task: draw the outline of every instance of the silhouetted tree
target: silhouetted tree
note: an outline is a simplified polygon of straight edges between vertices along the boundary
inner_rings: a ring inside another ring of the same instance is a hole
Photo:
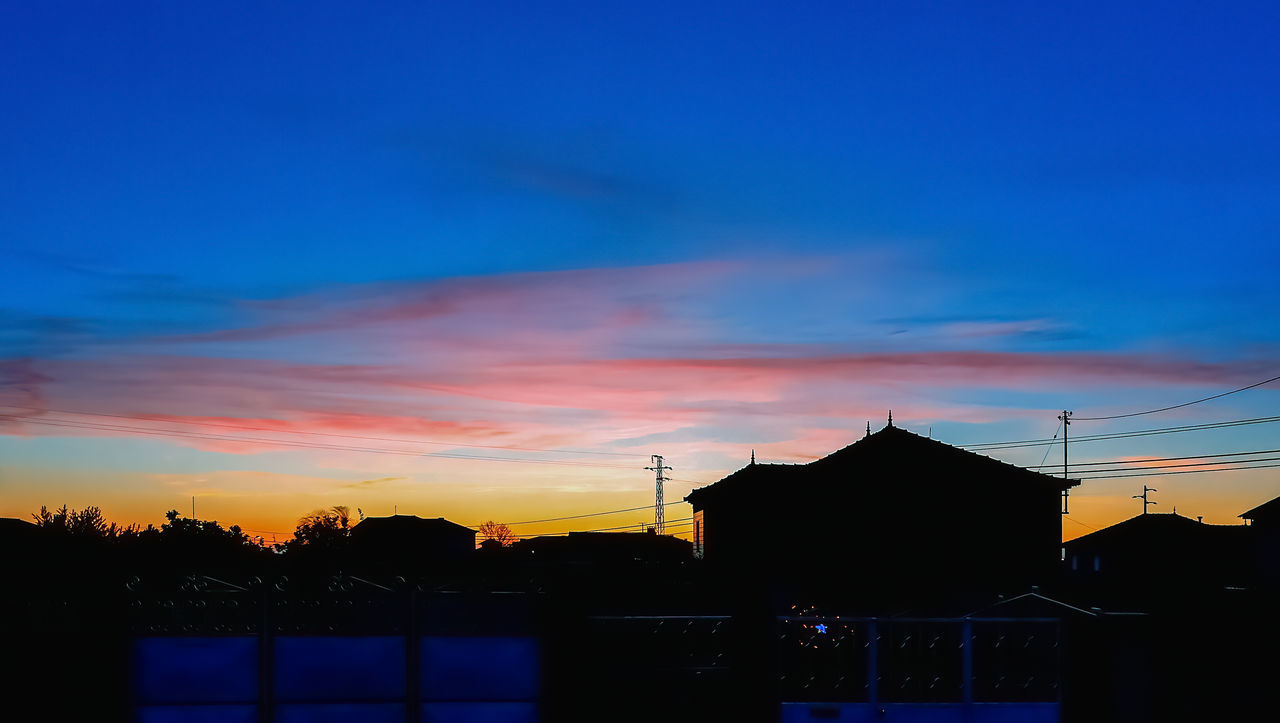
[[[225,529],[215,520],[202,520],[182,516],[176,509],[165,512],[165,521],[157,528],[152,526],[121,538],[120,548],[129,564],[129,572],[150,579],[202,574],[222,575],[253,574],[269,558],[269,554],[235,524]]]
[[[32,515],[38,528],[57,534],[66,534],[81,538],[114,540],[126,534],[137,534],[137,526],[122,527],[116,523],[108,523],[100,508],[92,505],[78,511],[69,509],[65,504],[60,508],[50,513],[46,506],[42,506],[39,512]]]
[[[485,540],[494,540],[504,546],[508,545],[516,541],[516,536],[512,531],[509,526],[503,523],[498,523],[490,520],[480,525],[479,531]]]
[[[348,507],[339,505],[326,509],[316,510],[300,518],[294,532],[294,538],[282,546],[284,552],[297,552],[303,549],[307,549],[317,552],[345,549],[350,536],[350,513]]]
[[[167,522],[160,527],[160,538],[167,540],[200,540],[230,543],[237,546],[245,546],[254,544],[251,538],[237,525],[233,525],[228,528],[222,528],[216,520],[203,520],[182,517],[177,510],[169,510],[165,515]]]
[[[65,503],[62,507],[54,512],[50,512],[43,504],[38,514],[34,512],[32,516],[37,527],[49,531],[66,531],[68,527],[67,523],[70,513]]]

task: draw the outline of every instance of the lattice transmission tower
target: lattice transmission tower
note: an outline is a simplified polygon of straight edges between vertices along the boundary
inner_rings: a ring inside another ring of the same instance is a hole
[[[673,468],[664,464],[664,457],[660,455],[650,455],[653,465],[644,469],[654,471],[656,476],[655,485],[655,514],[654,529],[657,534],[665,534],[664,507],[664,496],[663,487],[666,480],[665,471]]]

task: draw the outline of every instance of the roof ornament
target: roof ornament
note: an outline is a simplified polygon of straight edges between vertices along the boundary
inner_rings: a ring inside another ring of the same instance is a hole
[[[888,413],[888,426],[891,427],[893,426],[893,422],[892,411],[891,408]]]
[[[866,436],[870,436],[871,432],[870,424],[869,419],[866,424]]]
[[[755,452],[753,448],[751,451],[751,455],[750,464],[755,466],[756,462]]]

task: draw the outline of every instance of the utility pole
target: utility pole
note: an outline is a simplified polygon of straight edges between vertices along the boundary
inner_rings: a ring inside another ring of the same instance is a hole
[[[673,468],[664,464],[664,457],[660,455],[650,455],[654,466],[645,467],[646,470],[655,471],[656,478],[655,513],[654,529],[657,534],[665,534],[664,510],[663,487],[666,479],[664,472]]]
[[[1063,474],[1064,482],[1068,477],[1068,429],[1072,412],[1064,409],[1062,413],[1058,418],[1062,423],[1064,443],[1063,446]],[[1064,487],[1063,492],[1063,501],[1062,514],[1069,514],[1069,488]]]
[[[1143,514],[1146,515],[1148,506],[1157,504],[1157,502],[1148,500],[1148,493],[1158,491],[1156,488],[1149,488],[1144,484],[1142,494],[1132,496],[1133,499],[1141,499],[1143,502]]]

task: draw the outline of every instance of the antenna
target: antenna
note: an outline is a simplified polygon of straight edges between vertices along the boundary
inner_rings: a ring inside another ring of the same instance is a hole
[[[664,464],[664,457],[660,455],[651,455],[651,460],[654,465],[644,468],[655,472],[655,517],[654,528],[657,534],[665,534],[663,487],[665,480],[664,471],[674,469]]]
[[[192,499],[192,514],[191,516],[193,520],[196,518],[195,506],[195,502],[196,498],[193,494]]]
[[[1142,494],[1132,496],[1133,499],[1141,499],[1143,502],[1143,514],[1147,514],[1147,506],[1159,504],[1155,501],[1148,500],[1148,493],[1158,491],[1156,488],[1149,488],[1144,484]]]
[[[1064,482],[1068,477],[1068,429],[1072,412],[1064,409],[1062,413],[1058,418],[1062,423],[1064,443],[1063,444],[1063,476]],[[1069,514],[1069,487],[1064,487],[1062,495],[1063,501],[1062,514]]]

